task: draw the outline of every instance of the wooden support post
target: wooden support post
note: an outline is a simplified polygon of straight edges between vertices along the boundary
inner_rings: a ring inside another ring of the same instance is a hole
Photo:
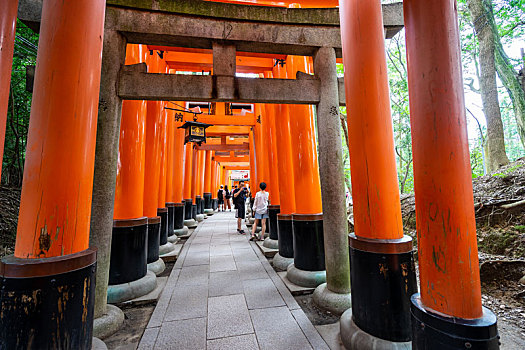
[[[97,102],[99,94],[105,8],[105,0],[67,2],[50,0],[43,4],[36,72],[20,206],[19,219],[14,256],[4,257],[0,263],[1,296],[0,301],[0,349],[25,349],[44,344],[58,348],[90,349],[92,341],[95,285],[96,249],[89,248],[89,237],[97,120]],[[5,2],[1,5],[2,29],[0,46],[1,70],[10,71],[10,59],[3,56],[12,54],[12,41],[15,19],[11,17],[16,10],[16,1],[11,1],[14,9]],[[4,87],[8,80],[2,72],[2,105],[5,97]],[[109,206],[111,210],[113,202],[112,197]],[[71,45],[72,40],[79,45]]]
[[[414,165],[414,184],[415,188],[420,280],[420,293],[412,296],[412,314],[413,348],[439,349],[445,346],[451,349],[461,349],[474,345],[480,348],[499,349],[496,318],[492,312],[482,306],[471,169],[470,164],[461,67],[461,55],[456,1],[438,1],[426,2],[406,0],[404,4],[408,66],[408,74]]]
[[[350,0],[341,5],[342,38],[344,45],[345,85],[348,110],[348,126],[350,157],[352,173],[352,191],[354,206],[355,233],[350,236],[350,244],[352,296],[352,320],[348,314],[342,316],[341,329],[342,340],[348,349],[361,349],[363,346],[354,335],[361,334],[368,339],[372,350],[372,339],[378,339],[389,347],[410,346],[411,337],[409,308],[411,295],[417,290],[413,260],[411,238],[403,235],[398,182],[395,159],[393,131],[391,117],[381,4],[379,0],[366,1]]]

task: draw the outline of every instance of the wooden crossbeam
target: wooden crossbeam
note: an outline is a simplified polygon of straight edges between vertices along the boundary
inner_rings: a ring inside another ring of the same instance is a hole
[[[201,146],[197,146],[198,151],[199,150],[220,151],[218,152],[225,151],[232,151],[249,150],[249,146],[248,142],[243,144],[237,144],[239,145],[233,144],[220,145],[208,144],[202,144]]]
[[[249,158],[251,157],[247,156],[233,156],[235,157],[228,156],[230,157],[222,156],[216,156],[212,158],[214,160],[221,163],[225,162],[230,163],[249,163],[250,159]]]

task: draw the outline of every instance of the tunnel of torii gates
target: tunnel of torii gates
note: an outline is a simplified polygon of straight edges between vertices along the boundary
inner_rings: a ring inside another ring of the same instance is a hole
[[[161,257],[171,251],[176,240],[217,208],[217,191],[235,169],[249,169],[253,194],[261,181],[267,183],[271,201],[268,246],[280,249],[273,262],[295,284],[316,288],[313,301],[320,307],[341,315],[341,337],[347,349],[498,349],[497,317],[482,305],[461,69],[456,3],[452,0],[409,0],[396,4],[356,0],[338,1],[257,2],[259,6],[210,2],[177,0],[156,2],[124,0],[33,1],[13,0],[0,4],[0,112],[4,129],[17,14],[20,19],[40,34],[15,253],[1,260],[0,348],[90,348],[93,336],[104,337],[118,329],[123,313],[113,305],[151,291],[164,267]],[[411,238],[403,234],[389,100],[384,38],[391,38],[405,25],[414,165],[420,282],[418,293]],[[347,105],[355,231],[349,234],[346,214],[339,105]],[[194,119],[210,125],[205,144],[186,143],[183,123]],[[336,60],[344,63],[345,79],[337,79]]]

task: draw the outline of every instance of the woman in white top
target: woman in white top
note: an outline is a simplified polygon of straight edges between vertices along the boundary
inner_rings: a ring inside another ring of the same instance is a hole
[[[254,200],[253,209],[255,213],[255,221],[252,228],[252,232],[250,240],[258,239],[255,232],[258,225],[258,220],[262,220],[261,224],[262,228],[260,239],[263,240],[264,238],[264,232],[266,232],[266,221],[269,217],[268,212],[268,202],[269,194],[265,190],[267,186],[263,181],[260,185],[260,191],[256,195]]]

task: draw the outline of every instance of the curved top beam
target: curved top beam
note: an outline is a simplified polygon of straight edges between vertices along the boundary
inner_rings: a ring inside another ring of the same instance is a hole
[[[214,2],[198,0],[107,0],[107,5],[173,13],[209,17],[234,19],[239,20],[269,22],[287,24],[299,24],[322,25],[339,26],[339,13],[337,8],[305,8],[298,9],[250,5]]]

